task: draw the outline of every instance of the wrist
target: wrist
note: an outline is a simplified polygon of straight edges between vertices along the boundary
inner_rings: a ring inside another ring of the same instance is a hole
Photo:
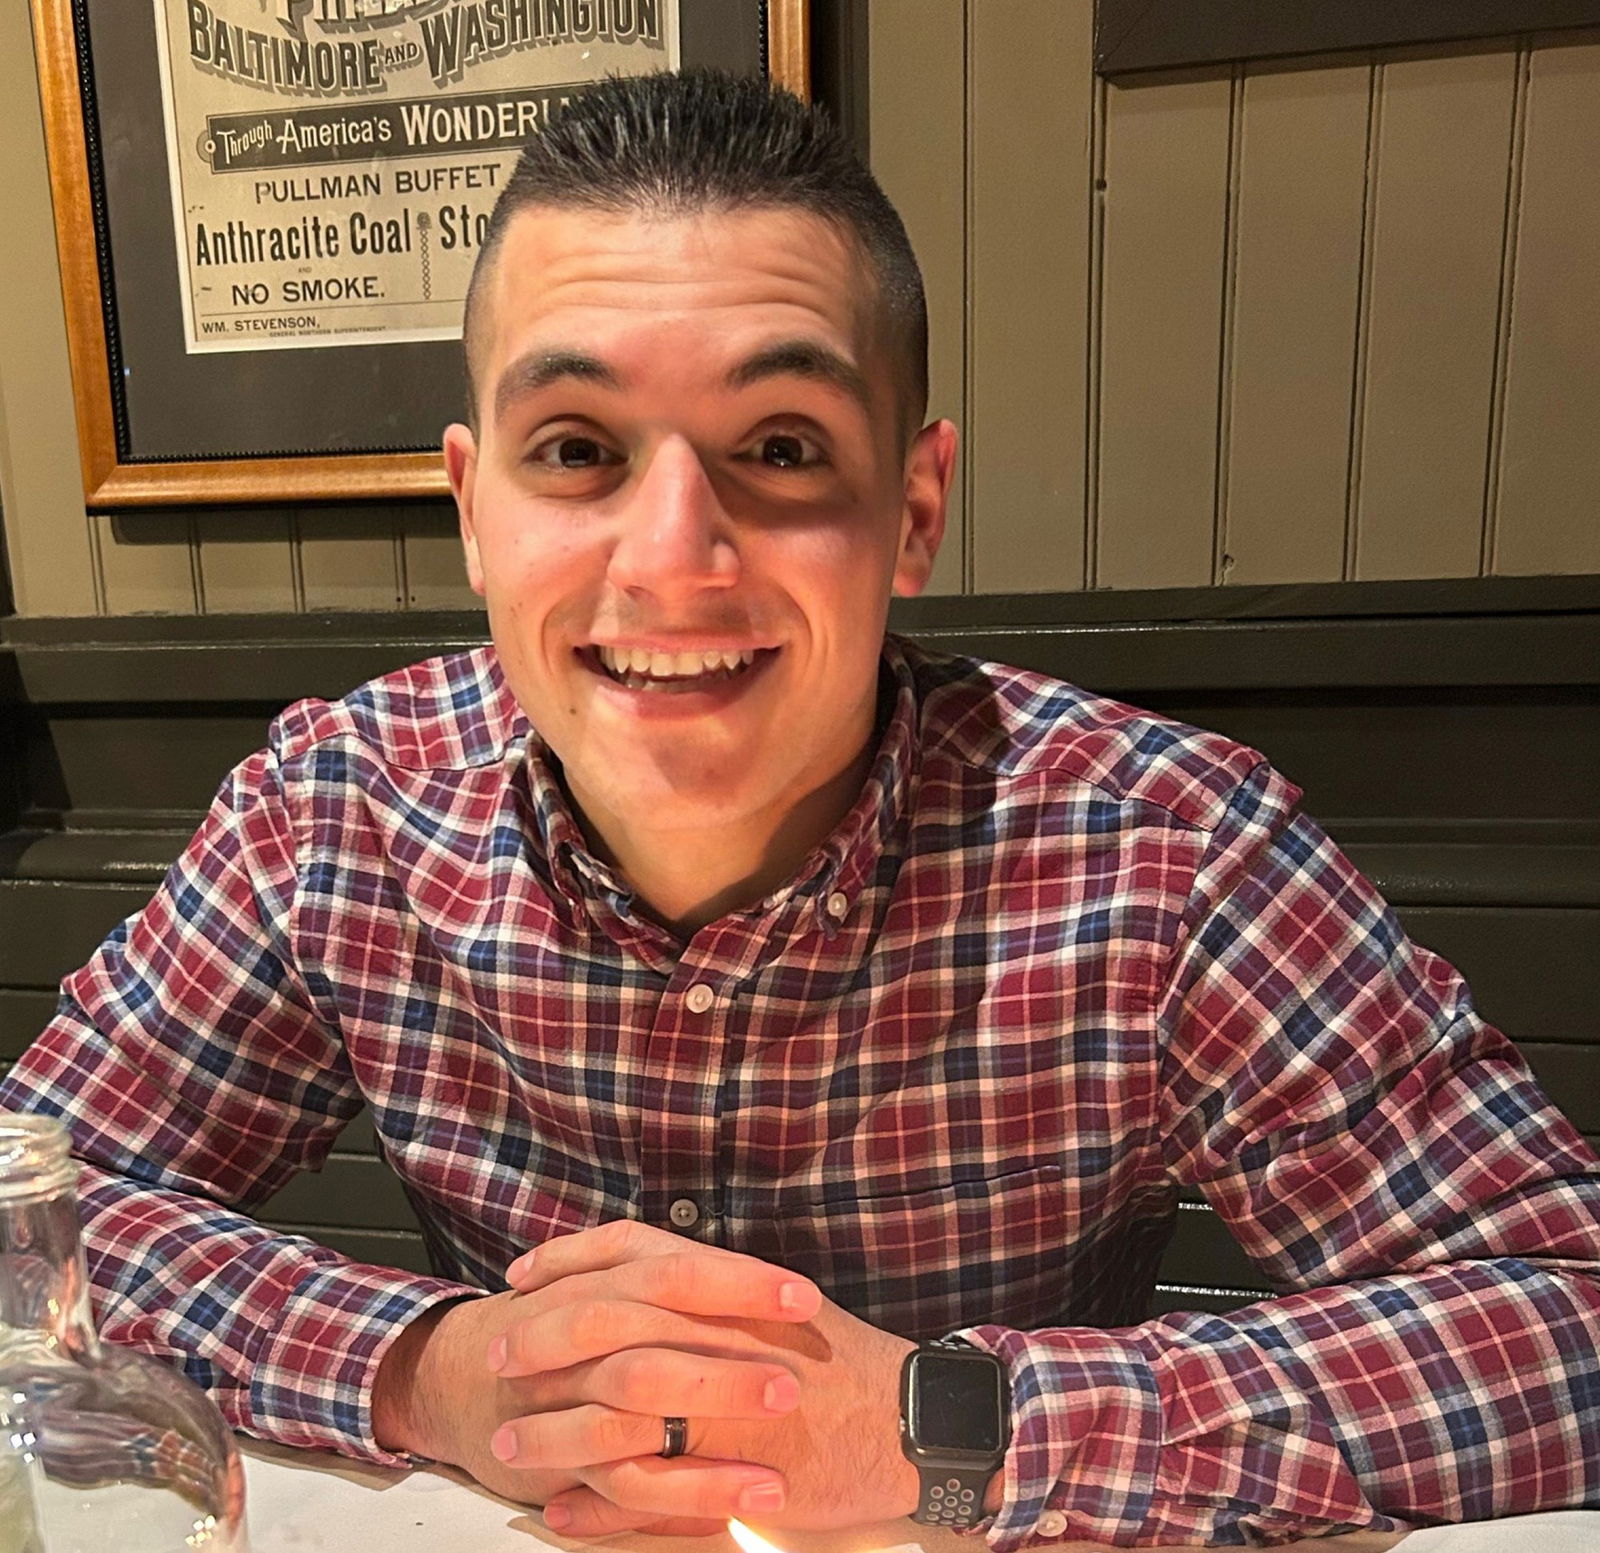
[[[895,1465],[896,1475],[891,1516],[909,1518],[914,1516],[921,1502],[921,1477],[916,1467],[897,1450]]]
[[[406,1325],[386,1350],[373,1377],[370,1405],[373,1435],[380,1449],[426,1457],[435,1460],[447,1460],[443,1442],[432,1425],[442,1414],[429,1400],[440,1392],[433,1376],[439,1365],[440,1343],[434,1339],[440,1325],[465,1302],[458,1300],[434,1304]]]

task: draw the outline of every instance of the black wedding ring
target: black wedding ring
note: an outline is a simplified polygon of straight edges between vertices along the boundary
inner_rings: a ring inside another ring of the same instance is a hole
[[[687,1448],[687,1422],[684,1417],[663,1417],[664,1433],[663,1447],[658,1454],[663,1458],[672,1458],[684,1454]]]

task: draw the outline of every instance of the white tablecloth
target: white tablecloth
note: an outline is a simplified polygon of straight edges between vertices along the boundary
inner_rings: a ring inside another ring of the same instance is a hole
[[[622,1553],[735,1553],[731,1539],[675,1539],[632,1535],[585,1543],[564,1539],[545,1528],[538,1513],[502,1500],[450,1469],[434,1468],[404,1473],[359,1464],[335,1456],[293,1451],[252,1441],[240,1441],[245,1456],[253,1553],[368,1553],[542,1553],[546,1550],[610,1549]],[[1600,1511],[1550,1513],[1472,1526],[1427,1529],[1399,1538],[1366,1534],[1320,1539],[1302,1544],[1311,1553],[1374,1553],[1399,1546],[1403,1553],[1600,1553]],[[837,1533],[780,1533],[773,1537],[787,1553],[970,1553],[983,1544],[901,1520]]]

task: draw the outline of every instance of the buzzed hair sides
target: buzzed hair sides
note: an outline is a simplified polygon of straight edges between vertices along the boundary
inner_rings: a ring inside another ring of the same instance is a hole
[[[927,402],[927,317],[921,274],[901,218],[827,112],[761,80],[708,70],[607,78],[575,96],[528,142],[494,207],[469,285],[463,334],[470,425],[477,426],[477,363],[485,297],[507,226],[522,211],[535,207],[666,216],[791,209],[825,219],[855,238],[876,280],[881,321],[896,372],[907,437],[920,426]]]

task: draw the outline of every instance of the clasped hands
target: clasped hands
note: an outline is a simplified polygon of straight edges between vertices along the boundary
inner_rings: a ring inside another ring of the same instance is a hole
[[[898,1448],[898,1373],[910,1343],[866,1324],[827,1300],[810,1280],[750,1257],[693,1242],[635,1222],[620,1221],[544,1243],[508,1268],[509,1292],[453,1305],[402,1334],[393,1371],[387,1357],[374,1393],[374,1422],[384,1443],[459,1465],[498,1494],[542,1506],[551,1529],[581,1537],[632,1529],[685,1536],[720,1531],[733,1515],[775,1526],[820,1528],[858,1524],[909,1514],[917,1501],[917,1476]],[[661,1458],[665,1415],[687,1420],[687,1452]]]

